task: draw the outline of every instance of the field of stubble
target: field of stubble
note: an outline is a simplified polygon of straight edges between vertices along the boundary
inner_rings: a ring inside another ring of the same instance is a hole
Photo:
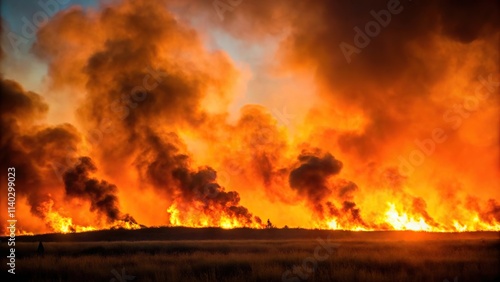
[[[15,279],[19,281],[215,281],[373,281],[500,281],[500,241],[489,239],[404,241],[334,241],[325,239],[326,247],[315,239],[301,240],[226,240],[106,242],[44,242],[45,252],[43,258],[36,255],[37,243],[33,242],[20,243],[16,245],[17,260]],[[5,265],[2,270],[6,274]]]

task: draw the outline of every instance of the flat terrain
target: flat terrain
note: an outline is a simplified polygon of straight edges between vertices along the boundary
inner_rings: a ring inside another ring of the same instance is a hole
[[[174,228],[156,228],[131,231],[116,230],[74,234],[52,234],[16,237],[16,281],[112,281],[172,281],[441,281],[500,281],[500,233],[490,232],[457,233],[385,232],[349,232],[294,229],[258,230],[238,229],[234,230]],[[45,253],[43,257],[35,255],[39,239],[44,241]],[[2,238],[2,258],[7,252],[5,238]],[[6,265],[2,263],[2,277],[6,277]],[[135,242],[130,238],[135,233]]]

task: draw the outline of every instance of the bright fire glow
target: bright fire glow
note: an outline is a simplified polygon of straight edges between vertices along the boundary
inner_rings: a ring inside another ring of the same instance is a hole
[[[64,233],[77,232],[82,232],[95,230],[98,228],[91,226],[83,226],[75,225],[70,217],[66,217],[61,215],[58,211],[54,210],[54,201],[50,199],[42,203],[39,208],[39,212],[41,212],[46,220],[46,224],[53,230],[56,232]]]
[[[3,40],[11,45],[29,44],[22,48],[1,47],[0,54],[4,68],[0,76],[2,193],[0,199],[0,220],[5,224],[8,208],[15,210],[21,234],[54,232],[67,233],[107,229],[137,229],[149,226],[169,226],[239,228],[275,228],[290,227],[361,231],[382,230],[407,230],[432,232],[500,231],[500,153],[499,36],[495,1],[484,1],[472,10],[482,18],[456,12],[449,1],[419,5],[417,12],[406,12],[393,21],[403,21],[406,33],[395,24],[384,28],[380,37],[372,38],[363,23],[373,23],[370,11],[382,11],[376,1],[366,1],[366,8],[346,0],[334,5],[328,1],[310,1],[298,8],[285,1],[248,1],[222,25],[215,11],[189,1],[116,0],[83,2],[105,2],[90,8],[69,5],[41,25],[29,41],[16,41],[8,32]],[[361,34],[352,29],[355,22],[370,44],[365,50],[355,47]],[[7,16],[6,26],[24,30]],[[7,166],[16,167],[15,176],[7,176]],[[421,14],[434,18],[422,21]]]
[[[432,227],[428,225],[422,217],[418,218],[417,220],[405,213],[401,213],[396,210],[396,206],[392,203],[388,203],[390,209],[386,213],[387,218],[387,222],[392,225],[395,230],[402,230],[425,231],[436,231]]]

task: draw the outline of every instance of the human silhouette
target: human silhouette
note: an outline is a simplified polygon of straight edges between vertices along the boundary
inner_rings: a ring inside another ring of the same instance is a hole
[[[269,229],[274,229],[275,227],[268,218],[266,228]]]
[[[39,240],[39,246],[38,244],[37,252],[38,256],[43,256],[44,254],[44,247],[41,240],[40,242]]]

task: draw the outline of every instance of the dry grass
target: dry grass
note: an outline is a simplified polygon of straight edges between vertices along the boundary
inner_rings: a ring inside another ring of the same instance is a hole
[[[301,266],[304,259],[314,256],[314,251],[318,244],[315,240],[250,240],[229,241],[181,241],[167,242],[157,241],[125,242],[45,243],[45,256],[41,258],[34,255],[38,243],[17,243],[16,280],[21,281],[110,281],[114,276],[110,271],[115,268],[120,274],[123,267],[128,275],[135,275],[135,281],[281,281],[284,271],[293,269],[293,266]],[[319,262],[317,268],[309,276],[307,281],[441,281],[458,277],[458,281],[500,281],[500,250],[500,242],[496,240],[456,240],[432,241],[392,242],[368,241],[364,242],[350,241],[341,241],[335,251],[326,260]],[[295,280],[289,277],[285,281],[303,281],[296,276]]]

